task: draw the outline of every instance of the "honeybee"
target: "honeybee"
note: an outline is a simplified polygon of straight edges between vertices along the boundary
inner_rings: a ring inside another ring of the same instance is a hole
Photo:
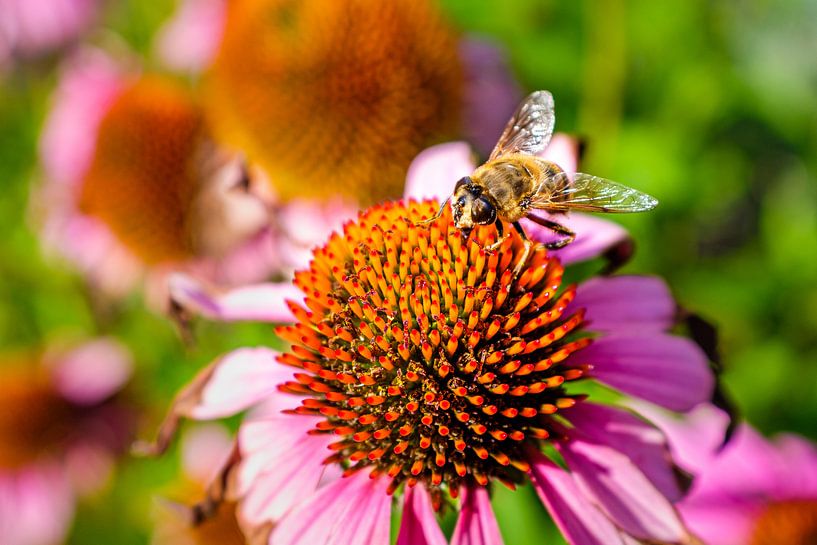
[[[503,222],[511,223],[525,243],[525,252],[519,266],[524,265],[532,245],[519,222],[521,218],[526,218],[563,236],[558,240],[544,244],[549,249],[560,249],[575,240],[575,233],[560,223],[532,214],[531,210],[543,210],[550,213],[566,213],[572,210],[612,213],[640,212],[652,209],[658,204],[656,199],[644,193],[609,180],[583,173],[568,174],[557,165],[536,156],[549,144],[555,124],[554,99],[549,91],[536,91],[529,95],[519,106],[509,121],[487,162],[480,166],[469,176],[461,178],[456,184],[452,195],[444,201],[438,213],[424,223],[429,223],[439,218],[449,201],[456,227],[467,237],[475,226],[495,224],[499,235],[498,241],[488,249],[496,249],[506,237],[503,233]]]

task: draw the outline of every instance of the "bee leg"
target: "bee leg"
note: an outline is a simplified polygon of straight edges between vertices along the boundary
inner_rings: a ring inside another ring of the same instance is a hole
[[[551,230],[556,233],[565,237],[553,242],[545,243],[545,248],[552,250],[562,248],[574,241],[576,234],[571,230],[560,224],[550,220],[529,214],[525,217],[541,226]]]
[[[415,223],[415,225],[427,225],[432,223],[438,219],[442,214],[449,202],[450,196],[442,203],[437,213],[432,217],[426,220],[423,220]]]
[[[495,250],[501,246],[501,245],[507,237],[504,233],[504,227],[501,221],[497,221],[495,222],[498,238],[496,242],[490,245],[485,247],[485,249],[491,251]]]
[[[518,221],[513,223],[513,226],[520,236],[524,245],[523,253],[514,270],[514,275],[518,277],[522,269],[526,264],[528,260],[534,244],[528,237],[520,223]]]

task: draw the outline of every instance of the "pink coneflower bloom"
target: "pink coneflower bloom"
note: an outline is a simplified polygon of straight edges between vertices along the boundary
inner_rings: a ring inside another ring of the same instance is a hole
[[[590,381],[608,386],[628,398],[648,400],[675,412],[688,410],[711,397],[714,382],[705,355],[692,341],[666,333],[675,321],[675,304],[664,282],[648,276],[595,277],[576,286],[563,283],[566,260],[539,247],[515,277],[513,272],[523,248],[515,234],[495,252],[483,250],[498,236],[494,227],[478,228],[467,241],[454,226],[448,210],[428,228],[415,223],[437,211],[439,201],[378,204],[361,214],[314,252],[309,269],[295,273],[302,303],[288,303],[294,325],[278,327],[277,333],[293,346],[279,354],[266,348],[240,349],[211,365],[179,395],[159,436],[158,450],[167,443],[181,415],[204,420],[229,415],[263,402],[267,409],[251,414],[238,433],[241,462],[231,470],[242,518],[271,532],[271,543],[388,543],[392,495],[402,496],[402,520],[397,543],[445,543],[434,513],[458,501],[460,513],[452,543],[502,543],[489,501],[491,486],[531,482],[569,542],[582,545],[644,542],[687,543],[694,542],[672,504],[682,496],[665,439],[659,430],[619,404],[596,399]],[[343,474],[342,478],[325,478],[328,467]]]
[[[4,545],[50,545],[61,542],[70,526],[77,498],[97,491],[107,483],[112,468],[113,456],[124,451],[133,430],[133,415],[117,393],[130,376],[131,358],[120,344],[101,338],[66,352],[41,355],[4,354],[0,366],[0,542]]]
[[[685,468],[697,475],[688,494],[678,505],[679,511],[691,530],[709,545],[810,545],[817,542],[817,448],[807,440],[791,434],[783,434],[770,441],[747,424],[740,424],[730,442],[720,451],[704,448],[688,440],[694,437],[702,438],[704,444],[713,444],[708,438],[722,437],[725,427],[725,416],[717,410],[705,404],[683,419],[671,419],[665,414],[653,414],[654,419],[665,430],[674,450],[684,458]]]
[[[175,304],[189,312],[213,319],[229,321],[250,320],[264,320],[274,322],[287,322],[291,317],[284,300],[297,297],[297,289],[289,282],[276,282],[222,291],[185,275],[175,275],[170,281],[170,294]],[[308,266],[313,249],[354,216],[351,205],[338,200],[332,203],[322,204],[316,201],[300,200],[292,203],[275,220],[280,227],[276,245],[280,250],[281,263],[295,270]],[[472,172],[475,166],[472,150],[464,141],[435,146],[424,151],[413,161],[408,171],[404,194],[405,199],[447,198],[455,181]],[[578,213],[558,220],[568,225],[578,235],[573,243],[555,252],[565,264],[582,261],[604,255],[613,261],[626,260],[633,246],[626,231],[614,222]],[[578,163],[578,141],[564,134],[556,133],[550,145],[542,152],[542,157],[559,165],[567,172],[576,171]],[[543,242],[551,240],[554,234],[524,219],[530,238]]]
[[[15,60],[26,59],[49,53],[74,41],[91,25],[96,16],[100,2],[96,0],[0,0],[0,65],[0,69]]]
[[[269,211],[265,198],[254,191],[255,181],[240,155],[216,147],[208,136],[207,122],[189,91],[170,78],[127,71],[97,50],[83,50],[65,66],[41,140],[41,156],[47,184],[34,204],[45,211],[45,236],[48,247],[72,261],[95,289],[109,296],[120,296],[130,291],[141,277],[147,275],[149,291],[162,291],[164,274],[180,268],[218,283],[230,285],[263,278],[273,260],[268,224]]]

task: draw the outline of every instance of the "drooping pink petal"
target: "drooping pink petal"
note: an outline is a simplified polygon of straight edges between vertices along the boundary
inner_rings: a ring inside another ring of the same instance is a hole
[[[683,414],[677,414],[642,400],[629,399],[625,404],[661,428],[667,438],[674,459],[680,467],[693,474],[705,467],[717,454],[724,440],[726,430],[729,423],[729,416],[722,410],[709,403],[703,403]]]
[[[430,147],[420,153],[413,161],[410,166],[407,174],[404,197],[418,200],[423,199],[435,199],[441,202],[450,196],[456,183],[460,178],[470,175],[476,166],[471,148],[464,142],[451,142]]]
[[[317,419],[296,415],[283,414],[275,418],[251,421],[243,424],[239,432],[239,443],[243,458],[237,474],[238,494],[242,495],[241,513],[244,520],[253,525],[275,524],[300,502],[308,497],[318,488],[326,467],[322,462],[330,453],[327,446],[334,440],[328,435],[310,435],[306,432],[313,427]]]
[[[755,522],[762,511],[761,504],[747,505],[721,498],[715,501],[699,502],[692,504],[683,503],[679,505],[679,509],[691,532],[698,537],[707,545],[745,545],[750,542],[751,535]]]
[[[85,344],[54,361],[52,371],[56,387],[65,398],[79,405],[91,405],[106,399],[120,389],[131,376],[132,366],[131,356],[123,346],[111,339],[100,339]]]
[[[564,536],[571,545],[621,545],[622,541],[616,527],[581,492],[570,474],[546,458],[540,453],[532,450],[529,455],[532,482],[540,498]]]
[[[609,406],[583,402],[565,411],[564,416],[574,427],[576,434],[590,441],[607,446],[628,457],[666,498],[673,502],[678,501],[682,496],[682,491],[679,485],[666,438],[660,430],[627,411]]]
[[[440,528],[435,515],[428,492],[422,484],[414,487],[407,487],[405,492],[404,505],[400,530],[397,540],[397,545],[447,545],[447,541]]]
[[[186,386],[177,395],[158,431],[154,444],[138,443],[135,448],[139,453],[156,455],[164,452],[175,434],[182,419],[187,418],[206,420],[221,418],[236,414],[270,398],[287,395],[277,391],[277,386],[292,377],[292,370],[276,362],[276,351],[263,347],[238,349],[220,358],[205,368]]]
[[[464,487],[462,491],[462,503],[459,517],[452,536],[451,545],[501,545],[503,541],[490,502],[487,490],[483,487],[476,486],[472,487]]]
[[[714,385],[714,377],[703,352],[690,340],[665,334],[614,336],[597,339],[590,346],[576,354],[572,361],[576,363],[590,363],[593,367],[591,373],[598,380],[625,393],[647,400],[674,411],[685,411],[711,398]]]
[[[170,296],[173,302],[185,310],[213,320],[230,321],[261,321],[278,323],[292,321],[292,315],[286,304],[286,300],[301,300],[304,294],[290,282],[260,284],[240,287],[228,290],[221,290],[206,286],[201,282],[185,274],[178,273],[171,276],[168,281]]]
[[[595,277],[579,285],[571,309],[584,308],[589,329],[597,332],[614,333],[618,331],[629,333],[644,333],[665,331],[672,326],[676,312],[676,304],[665,282],[658,277],[636,276],[615,276],[611,277]]]
[[[338,480],[323,488],[288,514],[274,530],[270,540],[270,544],[303,545],[385,545],[389,544],[391,496],[385,493],[389,482],[385,478],[370,479],[367,472],[361,471],[349,477]]]
[[[492,43],[481,37],[466,37],[460,41],[460,57],[463,62],[465,77],[465,88],[463,124],[464,132],[484,158],[488,156],[495,145],[505,126],[522,98],[522,90],[511,73],[506,51],[497,44]]]
[[[630,534],[641,539],[672,543],[681,542],[686,538],[686,532],[680,518],[670,502],[649,480],[631,459],[609,446],[574,438],[560,445],[560,451],[580,487],[588,497],[593,499],[615,524]]]
[[[182,0],[171,20],[159,29],[155,46],[159,56],[169,68],[184,71],[199,72],[208,66],[217,50],[223,29],[226,7],[224,0]]]

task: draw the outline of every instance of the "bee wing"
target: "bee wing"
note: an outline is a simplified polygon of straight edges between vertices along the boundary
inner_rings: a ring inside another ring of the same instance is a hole
[[[529,95],[519,106],[507,124],[498,142],[490,155],[489,160],[511,153],[522,153],[530,155],[535,155],[544,149],[550,141],[555,123],[554,101],[550,91],[536,91]]]
[[[659,203],[656,199],[647,194],[610,180],[583,173],[576,173],[571,176],[561,172],[544,181],[536,195],[531,199],[531,207],[553,211],[579,210],[592,212],[623,213],[647,211],[654,208]]]

